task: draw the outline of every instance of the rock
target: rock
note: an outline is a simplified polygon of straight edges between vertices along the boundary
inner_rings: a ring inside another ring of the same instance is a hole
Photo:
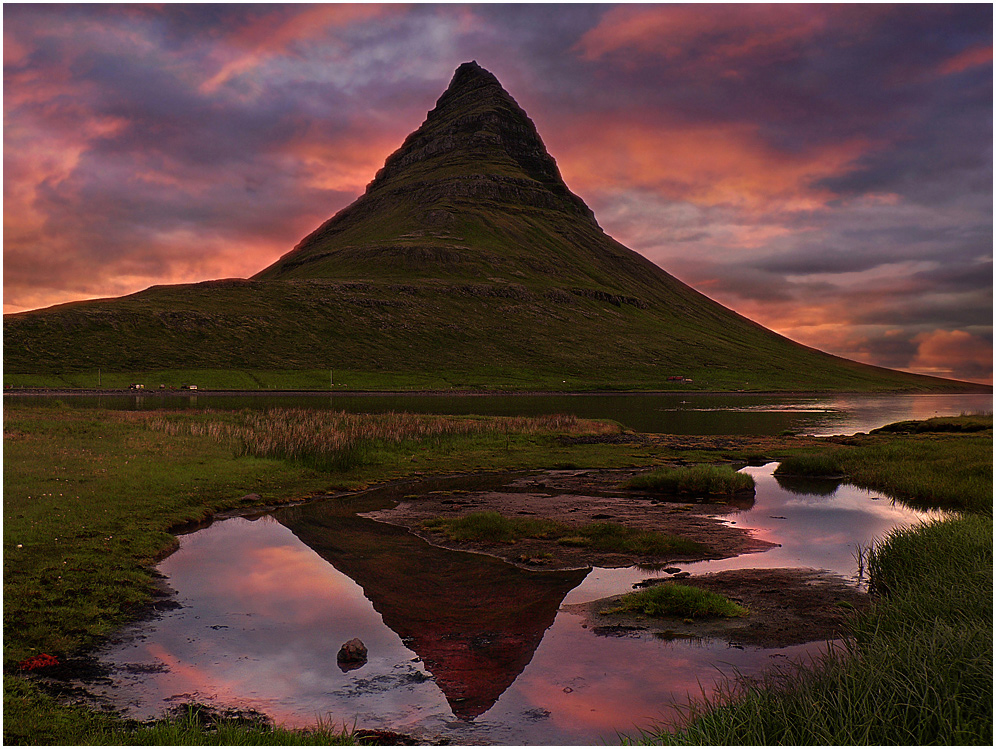
[[[241,502],[262,502],[262,497],[257,493],[249,493],[241,497]]]
[[[337,655],[337,663],[344,672],[350,670],[361,667],[367,662],[368,652],[366,647],[361,640],[357,638],[353,638],[342,645]]]

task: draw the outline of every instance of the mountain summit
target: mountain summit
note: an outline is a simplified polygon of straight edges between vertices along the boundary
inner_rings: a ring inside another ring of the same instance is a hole
[[[598,230],[592,210],[565,185],[555,161],[548,153],[532,121],[493,75],[475,62],[463,63],[421,126],[386,161],[362,196],[303,239],[293,251],[254,278],[301,277],[294,269],[307,264],[306,276],[339,276],[344,267],[312,264],[327,258],[330,250],[339,249],[338,261],[345,261],[350,272],[358,270],[352,262],[356,245],[363,245],[362,257],[372,258],[378,245],[383,250],[379,259],[389,262],[416,257],[433,266],[433,272],[451,275],[444,266],[449,262],[476,265],[474,257],[456,257],[466,246],[465,237],[454,230],[467,226],[465,220],[485,207],[488,213],[533,214],[539,219],[547,212],[555,212],[559,221],[585,222]],[[398,205],[406,206],[406,216],[396,216]],[[477,222],[478,227],[488,232],[487,222]],[[510,236],[515,243],[522,237]]]
[[[293,383],[290,387],[328,388],[330,368],[349,386],[370,388],[651,389],[678,387],[704,389],[829,390],[960,390],[973,386],[856,364],[797,344],[712,301],[605,234],[584,202],[569,190],[532,121],[489,71],[472,61],[461,65],[425,120],[384,163],[362,196],[318,227],[278,261],[251,278],[157,287],[119,299],[87,301],[4,317],[4,374],[43,375],[67,383],[94,384],[98,372],[155,372],[156,381],[197,378],[231,387],[258,387],[268,382]]]
[[[368,189],[368,193],[398,185],[415,176],[413,167],[425,171],[422,176],[455,190],[453,169],[464,169],[464,195],[471,198],[475,191],[482,197],[494,197],[496,183],[502,188],[500,197],[512,204],[527,203],[560,209],[570,216],[584,216],[594,220],[594,215],[581,199],[571,193],[563,181],[556,163],[547,151],[532,121],[500,84],[495,76],[474,62],[468,62],[457,69],[451,82],[421,127],[409,136],[399,150],[390,156]]]

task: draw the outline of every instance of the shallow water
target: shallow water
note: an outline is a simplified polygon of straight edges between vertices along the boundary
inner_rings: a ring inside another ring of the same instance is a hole
[[[698,435],[742,434],[775,435],[785,431],[816,435],[849,434],[868,431],[896,421],[959,414],[965,412],[992,412],[993,395],[758,395],[742,393],[712,394],[681,393],[649,394],[471,395],[234,395],[161,395],[156,392],[141,395],[57,396],[76,405],[117,409],[177,409],[193,407],[226,409],[291,407],[324,408],[360,413],[403,412],[445,414],[473,414],[503,416],[532,416],[566,412],[584,418],[617,420],[629,428],[644,432]],[[9,396],[19,403],[38,405],[52,404],[54,396]]]
[[[181,549],[159,565],[183,606],[152,622],[131,628],[99,657],[119,669],[112,686],[100,687],[106,697],[138,718],[154,717],[170,705],[193,700],[260,710],[287,725],[307,725],[319,717],[348,725],[395,730],[459,744],[574,744],[617,743],[617,735],[677,717],[667,705],[707,690],[734,670],[746,674],[821,652],[823,644],[776,649],[741,648],[716,641],[663,641],[643,631],[610,638],[583,627],[581,617],[558,609],[564,604],[585,602],[626,591],[635,582],[655,575],[638,569],[527,572],[487,556],[437,549],[396,527],[355,516],[390,500],[376,495],[350,502],[318,501],[254,519],[232,518],[180,538]],[[896,526],[928,517],[849,486],[811,488],[810,493],[790,493],[773,478],[770,466],[748,469],[758,481],[754,506],[723,517],[783,546],[736,559],[685,565],[692,572],[754,567],[809,566],[856,578],[855,544],[865,544]],[[344,671],[335,660],[340,644],[357,636],[369,647],[369,661],[359,669]]]

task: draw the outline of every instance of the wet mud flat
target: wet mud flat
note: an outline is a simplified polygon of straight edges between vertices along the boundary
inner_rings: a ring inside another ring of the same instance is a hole
[[[721,559],[762,552],[779,546],[735,525],[728,517],[753,505],[753,494],[743,494],[721,500],[691,502],[620,489],[621,484],[642,470],[550,470],[512,478],[502,487],[485,490],[441,489],[418,495],[405,495],[394,507],[364,513],[364,517],[399,526],[439,547],[488,554],[525,569],[565,570],[586,567],[646,567],[649,579],[633,586],[644,587],[673,581],[719,593],[749,609],[745,618],[690,621],[686,619],[654,619],[632,614],[606,614],[624,593],[581,604],[564,605],[563,611],[584,616],[586,626],[611,637],[647,632],[666,638],[718,638],[737,646],[776,647],[835,639],[845,632],[847,620],[870,605],[870,596],[851,581],[825,571],[805,568],[741,569],[691,576],[675,565],[710,559]],[[702,544],[706,549],[697,556],[646,557],[565,546],[554,540],[524,539],[509,543],[472,541],[458,542],[422,527],[423,521],[436,518],[454,518],[482,511],[495,511],[507,517],[536,517],[578,526],[593,522],[606,522],[683,537]],[[670,577],[650,577],[651,571],[671,572]]]
[[[393,507],[364,513],[364,517],[404,527],[433,544],[445,548],[476,551],[498,557],[512,564],[533,569],[573,569],[585,567],[620,567],[643,563],[691,561],[726,558],[764,550],[777,545],[755,537],[724,520],[723,516],[752,505],[753,497],[749,494],[705,502],[672,501],[643,492],[628,491],[618,488],[624,481],[644,471],[632,469],[616,470],[550,470],[512,478],[502,486],[482,491],[470,489],[442,489],[420,494],[406,494]],[[703,544],[707,550],[700,554],[665,557],[645,557],[566,546],[551,540],[525,538],[511,543],[483,542],[456,542],[423,527],[423,521],[438,518],[455,518],[483,511],[494,511],[506,517],[534,517],[578,526],[599,522],[608,522],[685,538]]]

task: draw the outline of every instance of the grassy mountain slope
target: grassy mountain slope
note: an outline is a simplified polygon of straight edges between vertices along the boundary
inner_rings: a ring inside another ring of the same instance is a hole
[[[344,370],[389,375],[383,382],[494,387],[665,388],[671,375],[693,378],[690,387],[716,389],[960,390],[965,385],[862,365],[800,346],[722,307],[604,234],[586,205],[568,190],[531,121],[491,74],[472,63],[463,65],[426,120],[387,161],[360,198],[310,234],[296,248],[251,279],[156,287],[123,298],[75,303],[4,317],[4,374],[174,370]]]

